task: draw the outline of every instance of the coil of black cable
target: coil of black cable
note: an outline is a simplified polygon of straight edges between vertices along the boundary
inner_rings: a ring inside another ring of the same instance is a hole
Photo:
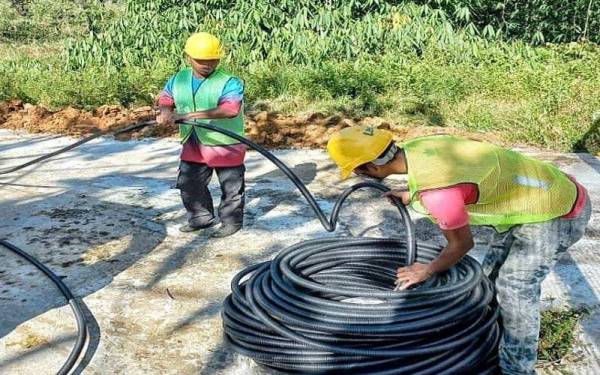
[[[441,248],[416,243],[409,215],[397,199],[392,198],[406,227],[406,243],[396,239],[351,238],[329,238],[304,242],[285,249],[272,261],[250,266],[239,273],[232,281],[232,294],[224,301],[223,320],[226,339],[235,350],[254,359],[257,363],[285,372],[307,373],[384,374],[494,374],[497,370],[497,346],[500,334],[492,286],[475,260],[467,256],[457,265],[443,274],[435,276],[416,289],[399,292],[392,290],[397,267],[417,262],[428,263],[436,257]],[[372,188],[386,192],[388,188],[378,183],[364,182],[347,189],[337,201],[329,221],[306,187],[288,167],[261,146],[227,130],[210,125],[183,122],[227,135],[255,149],[282,170],[306,199],[325,229],[331,231],[335,230],[340,209],[345,199],[357,189]],[[71,149],[100,136],[94,135],[67,147],[0,173],[11,173]],[[76,348],[61,371],[71,367],[80,347],[81,337]],[[150,121],[118,131],[125,132],[155,124]],[[75,311],[77,301],[67,297]]]
[[[397,239],[365,238],[329,238],[303,242],[283,250],[273,261],[251,266],[240,272],[232,281],[232,294],[224,301],[223,322],[227,341],[239,353],[250,357],[259,364],[285,372],[316,373],[399,374],[491,374],[496,371],[497,347],[500,331],[497,321],[498,313],[494,303],[493,288],[477,261],[468,256],[447,272],[436,276],[417,288],[405,291],[393,291],[396,268],[406,263],[407,244]],[[440,248],[419,243],[416,261],[428,264],[438,253]]]

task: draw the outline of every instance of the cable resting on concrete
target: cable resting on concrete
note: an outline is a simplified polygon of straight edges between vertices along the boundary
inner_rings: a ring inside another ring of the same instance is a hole
[[[281,251],[274,260],[251,266],[240,272],[232,281],[232,294],[224,301],[223,320],[226,339],[237,352],[250,357],[260,364],[283,372],[365,374],[493,374],[497,367],[497,347],[500,334],[492,284],[474,259],[468,256],[448,271],[432,278],[417,288],[401,292],[393,290],[397,267],[410,264],[412,245],[399,239],[381,238],[324,238],[299,243]],[[441,248],[419,243],[416,249],[416,262],[427,263],[434,259]]]
[[[251,266],[241,271],[232,281],[232,294],[224,301],[223,320],[226,339],[238,353],[251,357],[259,364],[285,372],[315,373],[398,374],[492,374],[497,370],[497,348],[500,332],[492,285],[473,258],[466,256],[456,266],[415,288],[405,291],[393,291],[397,268],[417,262],[428,263],[436,257],[441,248],[425,244],[417,244],[409,214],[400,201],[392,197],[405,227],[406,240],[387,238],[324,238],[299,243],[282,250],[274,260]],[[230,131],[207,124],[183,122],[224,134],[236,139],[260,153],[277,166],[294,184],[305,198],[325,229],[331,232],[335,230],[341,208],[348,196],[360,189],[368,188],[386,192],[388,188],[376,182],[363,182],[348,188],[337,201],[329,219],[301,180],[282,162],[263,147]],[[60,288],[74,311],[79,327],[79,336],[76,345],[59,374],[67,373],[74,364],[81,351],[87,330],[85,318],[71,293],[54,274],[35,259],[9,243],[2,241],[2,245],[22,256],[41,270]],[[72,149],[101,135],[93,135],[64,148],[21,165],[0,172],[8,174]],[[155,121],[148,121],[111,133],[116,134],[154,125]]]

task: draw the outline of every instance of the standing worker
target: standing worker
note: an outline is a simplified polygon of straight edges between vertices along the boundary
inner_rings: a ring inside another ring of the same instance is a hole
[[[216,223],[212,199],[208,186],[214,169],[219,179],[222,194],[218,212],[221,223],[220,228],[210,235],[217,238],[229,236],[240,230],[243,224],[243,215],[245,195],[244,166],[246,147],[233,138],[211,131],[185,124],[179,124],[180,139],[183,146],[177,181],[183,203],[189,215],[188,224],[180,227],[180,231],[189,232],[211,227]],[[243,103],[244,87],[243,82],[238,78],[217,67],[224,54],[221,42],[213,35],[201,32],[191,35],[187,40],[184,50],[190,67],[183,69],[169,79],[159,97],[158,102],[160,111],[156,119],[159,124],[169,124],[180,119],[221,127],[242,136],[244,135]]]
[[[393,190],[385,195],[397,197],[417,211],[425,214],[438,225],[448,242],[436,259],[428,264],[416,264],[398,269],[396,284],[403,290],[424,281],[436,273],[443,272],[457,263],[474,245],[470,225],[488,225],[497,229],[491,245],[485,257],[482,267],[495,283],[502,322],[504,329],[499,348],[500,366],[503,374],[526,375],[535,374],[540,324],[540,285],[562,254],[582,237],[591,214],[591,204],[586,191],[580,184],[551,164],[533,159],[519,153],[490,144],[447,135],[428,136],[409,140],[399,147],[393,141],[391,133],[369,127],[349,127],[331,136],[327,146],[329,154],[341,170],[343,180],[353,173],[381,179],[393,174],[408,174],[408,190]]]

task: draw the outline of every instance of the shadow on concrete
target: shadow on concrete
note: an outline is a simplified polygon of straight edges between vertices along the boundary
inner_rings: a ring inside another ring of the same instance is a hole
[[[65,192],[41,194],[34,199],[22,200],[3,200],[0,204],[3,219],[0,225],[0,236],[31,254],[55,272],[68,286],[76,297],[81,299],[105,287],[119,274],[145,257],[166,238],[165,224],[154,222],[153,218],[174,208],[167,207],[160,210],[140,206],[103,201],[93,196],[102,190],[107,181],[121,178],[130,183],[140,182],[138,178],[125,175],[113,174],[90,179],[65,179],[60,183],[71,190]],[[66,305],[64,298],[35,268],[12,254],[0,251],[0,261],[3,265],[0,274],[0,317],[0,338],[4,337],[23,323],[58,307]],[[100,340],[100,330],[90,311],[83,304],[90,322],[90,337],[85,354],[75,373],[80,373],[91,360]],[[159,194],[170,188],[170,180],[142,178],[141,185],[153,185],[154,194]],[[34,353],[44,350],[47,346],[41,345],[15,358],[0,358],[0,371],[11,363],[23,360]],[[53,346],[72,339],[70,335],[47,344]],[[152,172],[173,166],[165,165],[152,169]],[[33,173],[37,165],[25,173]],[[90,193],[77,194],[83,190]],[[0,190],[8,187],[0,185]]]
[[[39,144],[41,142],[59,138],[63,135],[45,135],[43,136],[36,136],[35,138],[31,138],[27,137],[19,141],[8,144],[0,144],[0,153],[3,153],[7,151],[25,147],[30,147],[30,146]],[[18,132],[14,135],[18,136]]]
[[[156,271],[152,279],[146,284],[145,288],[151,289],[155,286],[165,277],[178,270],[188,262],[191,258],[197,256],[195,255],[197,249],[204,246],[208,242],[208,238],[202,235],[198,235],[188,242],[183,245],[177,247],[172,250],[171,253]]]
[[[578,265],[576,260],[572,256],[570,252],[578,250],[569,249],[559,260],[561,267],[554,269],[567,291],[569,305],[577,309],[582,309],[591,311],[600,309],[600,299],[590,284]],[[580,324],[588,339],[592,341],[593,347],[600,348],[600,338],[595,331],[599,329],[598,321],[592,326],[589,317],[584,316]],[[598,316],[594,318],[598,320]]]
[[[581,160],[591,167],[592,168],[599,174],[600,174],[600,160],[597,158],[587,153],[578,153],[577,155],[579,158]]]
[[[234,353],[226,344],[223,339],[216,348],[211,351],[211,354],[202,368],[199,375],[212,375],[217,371],[221,371],[226,369],[232,366],[234,362]]]

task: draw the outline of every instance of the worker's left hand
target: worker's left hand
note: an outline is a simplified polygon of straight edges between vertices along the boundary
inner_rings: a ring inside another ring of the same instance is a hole
[[[408,205],[410,202],[410,194],[408,189],[407,188],[404,188],[400,189],[393,189],[384,193],[383,196],[387,198],[390,202],[390,203],[394,204],[393,199],[392,201],[391,197],[395,197],[401,200],[401,201],[404,205]]]
[[[185,114],[174,114],[173,117],[173,122],[188,120],[189,120],[188,116]]]
[[[395,283],[397,286],[397,290],[406,290],[412,286],[422,282],[426,280],[434,274],[430,269],[429,265],[420,263],[416,263],[410,266],[402,267],[398,268],[397,273],[397,279]]]

